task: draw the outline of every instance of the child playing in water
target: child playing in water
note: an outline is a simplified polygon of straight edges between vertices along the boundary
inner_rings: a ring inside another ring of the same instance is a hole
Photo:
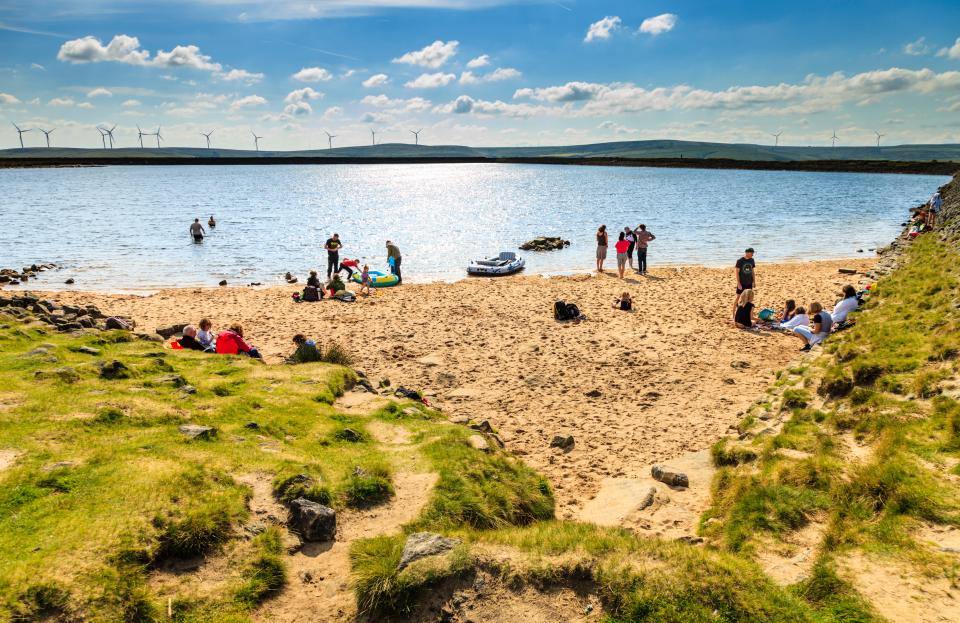
[[[360,293],[369,296],[371,293],[371,281],[369,271],[369,266],[365,264],[362,271],[361,276],[361,284]]]

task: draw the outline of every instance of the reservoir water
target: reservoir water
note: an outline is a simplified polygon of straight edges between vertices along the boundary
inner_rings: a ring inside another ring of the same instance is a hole
[[[119,291],[181,286],[212,286],[224,278],[232,285],[281,283],[286,270],[304,278],[308,269],[325,270],[324,241],[335,231],[345,244],[340,257],[358,257],[376,270],[386,267],[385,239],[394,240],[402,251],[406,281],[452,280],[464,277],[468,259],[509,250],[538,235],[562,236],[572,242],[566,250],[541,254],[525,253],[527,272],[549,274],[590,270],[595,254],[594,232],[602,222],[613,232],[607,266],[616,269],[612,245],[618,230],[643,223],[657,236],[648,253],[651,267],[667,264],[731,265],[748,245],[756,248],[758,263],[866,256],[896,236],[909,208],[926,200],[948,177],[934,176],[495,164],[413,164],[405,165],[247,166],[131,166],[0,170],[0,267],[19,267],[38,262],[55,262],[65,268],[46,274],[31,287],[59,288],[67,276],[76,278],[76,288]],[[204,223],[212,213],[219,223],[202,244],[193,244],[187,228],[196,216]]]

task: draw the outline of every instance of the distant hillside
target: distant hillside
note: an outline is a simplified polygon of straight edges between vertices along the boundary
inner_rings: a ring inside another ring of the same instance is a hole
[[[452,145],[432,146],[391,143],[373,146],[357,146],[328,149],[292,151],[262,151],[192,148],[185,147],[96,149],[72,148],[36,148],[0,150],[0,158],[209,158],[213,157],[250,158],[304,157],[315,158],[514,158],[621,158],[640,159],[663,158],[718,159],[779,162],[795,162],[825,160],[898,161],[960,161],[960,144],[918,145],[899,145],[886,147],[810,147],[715,143],[667,140],[650,140],[547,147],[472,147]]]

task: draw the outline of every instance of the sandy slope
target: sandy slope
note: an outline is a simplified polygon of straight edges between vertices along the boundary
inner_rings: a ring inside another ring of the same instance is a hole
[[[738,416],[769,384],[775,371],[796,357],[800,341],[775,334],[754,335],[735,329],[730,321],[734,294],[733,269],[659,268],[647,277],[632,277],[623,282],[613,276],[519,277],[496,280],[466,280],[451,284],[406,285],[351,304],[328,301],[312,304],[293,304],[290,295],[295,288],[252,289],[236,288],[167,290],[148,297],[70,293],[52,295],[60,300],[93,302],[112,313],[130,315],[145,329],[210,317],[218,328],[238,319],[245,325],[248,338],[274,362],[290,350],[290,336],[301,331],[321,341],[338,340],[357,356],[358,366],[375,380],[387,376],[394,384],[424,389],[447,413],[488,420],[501,431],[509,447],[550,478],[557,490],[560,516],[570,517],[593,496],[604,477],[646,477],[647,465],[707,447],[738,420]],[[758,266],[759,306],[780,306],[787,297],[832,304],[843,283],[858,279],[838,274],[838,266],[868,267],[870,260]],[[576,302],[590,319],[579,324],[558,324],[551,315],[555,298]],[[624,290],[630,291],[639,305],[633,314],[612,309],[611,302]],[[548,447],[552,436],[572,433],[577,445],[569,454]]]

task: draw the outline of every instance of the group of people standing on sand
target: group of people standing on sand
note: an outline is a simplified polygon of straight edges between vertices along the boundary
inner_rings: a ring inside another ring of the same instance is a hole
[[[627,266],[634,271],[634,252],[636,252],[637,260],[636,274],[647,275],[647,254],[649,242],[657,239],[655,235],[648,231],[645,224],[640,224],[636,228],[626,227],[618,234],[618,239],[614,244],[616,255],[618,276],[623,280]],[[599,274],[604,272],[604,262],[607,256],[609,241],[609,235],[606,225],[600,225],[596,233],[597,250],[596,255],[596,269]]]
[[[832,333],[852,325],[847,316],[859,307],[862,301],[862,295],[851,285],[844,285],[841,299],[836,302],[831,312],[827,311],[820,302],[812,302],[806,307],[798,306],[793,299],[787,300],[783,311],[778,314],[773,309],[764,309],[757,313],[754,301],[756,284],[756,265],[753,248],[747,248],[743,256],[736,261],[736,298],[733,313],[733,322],[738,328],[757,331],[762,329],[779,331],[795,336],[803,342],[802,351],[808,351],[814,346],[822,342]]]

